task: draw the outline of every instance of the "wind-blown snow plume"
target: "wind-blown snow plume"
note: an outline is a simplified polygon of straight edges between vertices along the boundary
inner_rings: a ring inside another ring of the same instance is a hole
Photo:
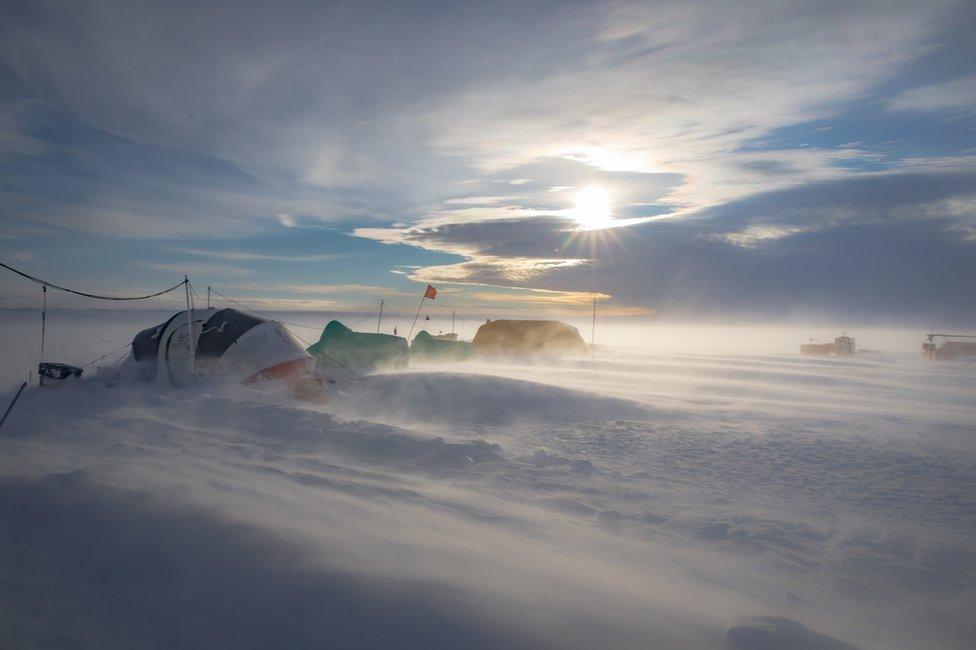
[[[646,648],[965,648],[976,631],[970,615],[976,592],[976,552],[971,537],[976,510],[976,414],[968,394],[976,372],[971,365],[929,363],[912,354],[816,361],[785,354],[641,351],[632,349],[542,365],[472,364],[377,376],[366,386],[344,386],[325,407],[297,404],[282,394],[214,384],[162,393],[135,387],[86,386],[28,390],[0,435],[0,583],[7,641],[17,647],[75,644],[98,646],[457,647]]]

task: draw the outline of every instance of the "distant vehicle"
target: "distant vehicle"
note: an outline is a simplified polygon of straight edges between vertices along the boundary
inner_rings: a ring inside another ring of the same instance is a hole
[[[948,359],[976,357],[976,335],[962,335],[935,333],[929,333],[927,337],[927,341],[922,344],[922,352],[926,357],[938,359]],[[935,338],[944,339],[940,346],[936,344]],[[957,340],[959,339],[973,339],[971,340]]]
[[[800,349],[801,354],[806,355],[831,356],[854,356],[857,350],[854,338],[844,335],[835,338],[832,343],[812,342],[815,340],[811,338],[811,343],[805,344],[801,344]]]

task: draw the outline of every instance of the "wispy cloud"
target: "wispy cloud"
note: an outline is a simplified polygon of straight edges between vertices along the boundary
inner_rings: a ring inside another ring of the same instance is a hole
[[[751,247],[766,242],[773,241],[797,234],[810,231],[812,229],[798,226],[758,225],[753,225],[735,232],[717,234],[708,236],[713,239],[744,247]]]
[[[948,177],[973,168],[970,108],[974,104],[970,5],[962,0],[837,2],[811,10],[806,2],[592,2],[573,5],[523,4],[500,12],[492,3],[456,4],[432,10],[358,3],[343,8],[297,3],[239,12],[220,2],[191,16],[179,5],[36,4],[29,22],[18,13],[0,25],[0,66],[8,73],[0,83],[0,238],[25,227],[42,227],[47,238],[94,235],[105,245],[137,252],[151,270],[247,277],[249,265],[269,271],[281,292],[303,284],[300,264],[326,263],[337,256],[303,246],[295,257],[286,251],[314,229],[339,227],[358,236],[348,267],[352,273],[384,268],[414,279],[572,291],[609,263],[595,238],[574,237],[573,198],[580,187],[599,185],[613,198],[616,254],[636,274],[673,272],[654,264],[678,250],[693,258],[683,275],[663,284],[679,301],[689,294],[684,285],[711,275],[716,288],[728,285],[713,267],[724,255],[762,255],[802,242],[829,240],[833,231],[892,223],[931,229],[949,257],[971,232],[965,191],[892,209],[882,193],[864,192],[873,201],[838,205],[826,191],[811,198],[803,189],[850,187],[851,179],[920,172]],[[644,304],[663,299],[653,282],[603,276],[605,293]],[[775,277],[754,276],[779,301]],[[910,177],[919,193],[934,183],[919,173]],[[667,233],[669,249],[661,250],[649,233]],[[804,206],[778,203],[795,189]]]
[[[215,259],[237,261],[271,261],[303,263],[308,262],[319,262],[330,261],[342,257],[342,255],[333,254],[299,255],[289,255],[273,254],[236,250],[217,250],[176,248],[169,251],[183,255],[207,257]]]
[[[962,77],[938,83],[910,89],[902,92],[892,98],[888,103],[889,109],[895,111],[919,111],[923,112],[963,110],[972,113],[976,112],[976,74],[971,74]]]
[[[349,283],[345,284],[312,284],[281,282],[261,282],[259,283],[236,283],[227,287],[229,289],[253,292],[270,292],[313,295],[322,296],[354,294],[374,296],[386,296],[413,295],[408,293],[392,289],[384,286]]]
[[[436,120],[445,126],[435,140],[440,147],[472,157],[487,171],[514,167],[533,159],[567,157],[607,170],[681,174],[692,184],[673,193],[672,201],[686,208],[709,205],[755,192],[782,187],[785,179],[751,173],[745,163],[758,155],[738,152],[746,144],[785,126],[834,116],[839,103],[863,97],[907,61],[925,51],[926,41],[935,28],[936,11],[902,5],[880,13],[870,6],[840,5],[816,15],[789,8],[754,19],[763,12],[762,4],[735,9],[719,3],[624,5],[609,16],[585,65],[539,80],[521,82],[508,78],[473,88],[444,106]],[[770,158],[796,157],[802,164],[794,167],[790,182],[821,179],[833,152],[803,156],[793,150],[763,153]]]
[[[479,255],[468,261],[456,264],[424,267],[415,271],[409,278],[422,282],[449,282],[459,284],[485,284],[484,278],[488,276],[496,278],[496,286],[508,286],[512,283],[519,283],[555,270],[569,268],[588,263],[586,259],[549,259],[505,257],[499,257],[487,255]]]
[[[495,204],[507,201],[511,201],[514,198],[502,195],[493,195],[489,196],[481,196],[461,197],[448,199],[444,202],[449,205],[474,205]]]
[[[136,262],[137,266],[151,270],[164,272],[174,276],[186,274],[205,278],[227,276],[247,276],[252,275],[252,271],[245,268],[229,265],[187,263]]]

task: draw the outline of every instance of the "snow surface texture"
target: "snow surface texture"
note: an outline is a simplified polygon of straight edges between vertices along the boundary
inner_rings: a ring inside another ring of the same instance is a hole
[[[914,352],[835,359],[802,358],[794,354],[617,350],[548,365],[470,364],[375,376],[368,387],[349,383],[324,407],[296,403],[283,394],[222,385],[156,393],[142,387],[87,386],[26,390],[0,435],[0,647],[684,648],[724,649],[969,648],[976,631],[976,364],[927,362]],[[52,360],[83,362],[112,349],[156,316],[92,314],[62,322]],[[27,330],[23,314],[1,315],[6,370],[0,404],[5,407],[36,343],[7,333]]]

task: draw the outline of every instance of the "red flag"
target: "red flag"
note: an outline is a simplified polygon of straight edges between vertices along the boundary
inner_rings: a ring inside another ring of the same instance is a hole
[[[432,300],[436,298],[437,292],[433,286],[428,284],[425,292],[424,297]]]

